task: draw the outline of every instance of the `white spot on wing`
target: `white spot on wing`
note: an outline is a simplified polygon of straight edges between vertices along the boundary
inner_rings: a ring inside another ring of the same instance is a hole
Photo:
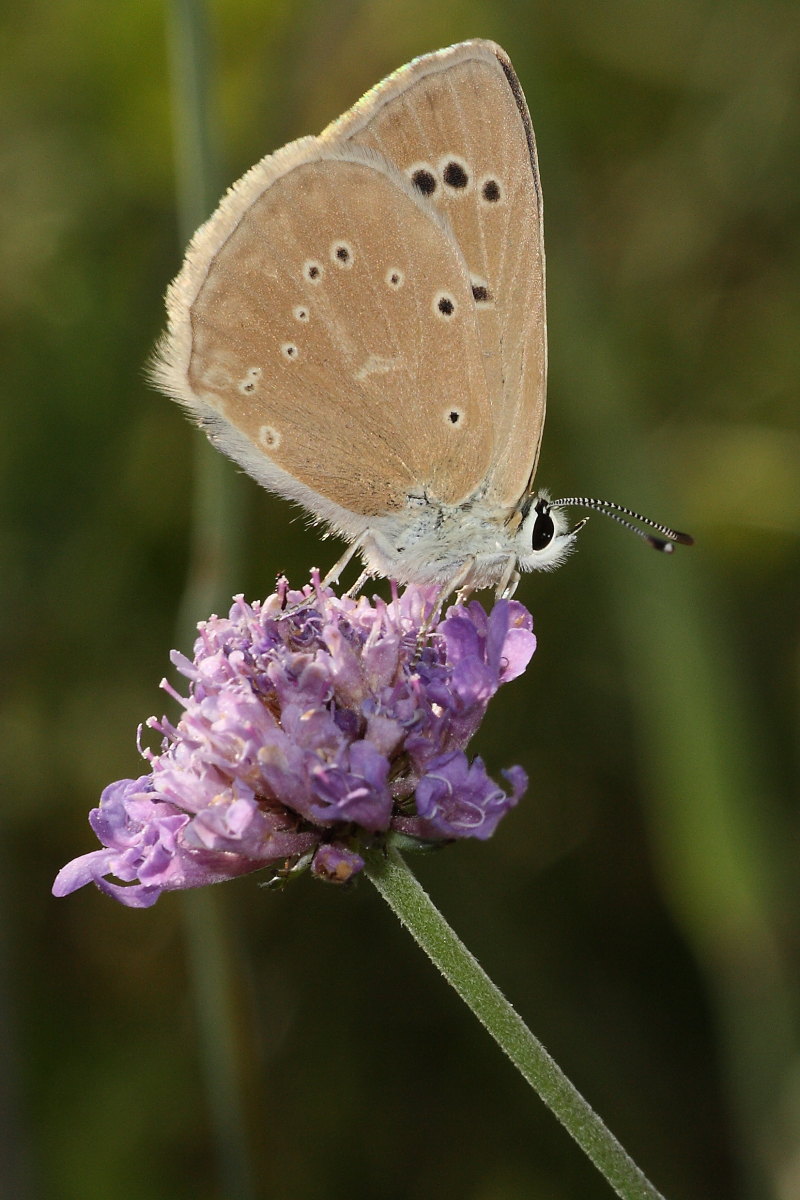
[[[490,307],[494,305],[494,298],[490,290],[486,279],[476,274],[471,273],[470,278],[473,296],[477,306],[480,308]]]
[[[208,366],[200,377],[200,383],[213,390],[228,390],[233,384],[233,379],[229,371],[217,364],[212,364]]]
[[[262,373],[261,367],[255,366],[248,369],[243,379],[239,380],[238,387],[239,392],[246,395],[254,393],[257,389],[258,385],[258,381]]]
[[[330,250],[330,257],[332,262],[341,269],[350,269],[353,265],[354,258],[352,246],[348,242],[343,239],[338,239],[332,243]]]
[[[374,374],[384,374],[396,369],[400,366],[401,360],[397,358],[388,358],[375,354],[371,354],[360,368],[355,372],[353,376],[356,381],[362,381]]]
[[[432,306],[434,314],[440,319],[445,321],[449,321],[453,319],[456,313],[457,309],[455,298],[450,292],[440,291],[434,295]]]
[[[304,279],[316,285],[321,282],[324,274],[324,268],[318,260],[310,259],[303,262],[302,272]]]

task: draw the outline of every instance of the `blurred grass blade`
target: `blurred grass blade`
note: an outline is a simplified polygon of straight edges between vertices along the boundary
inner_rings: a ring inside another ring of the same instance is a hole
[[[779,1180],[798,1155],[798,1136],[790,1115],[798,1061],[798,1032],[790,997],[790,973],[780,941],[781,911],[788,911],[792,869],[786,853],[792,836],[773,827],[769,770],[758,749],[770,740],[759,713],[753,710],[735,655],[737,637],[725,625],[724,606],[708,580],[701,541],[695,549],[666,561],[647,553],[619,551],[611,568],[594,542],[584,547],[598,565],[628,671],[639,735],[640,769],[656,866],[664,895],[702,970],[715,1014],[724,1076],[736,1128],[736,1147],[751,1197],[781,1194]],[[623,348],[608,352],[618,334],[581,293],[587,265],[584,259],[572,268],[573,292],[562,281],[553,326],[585,330],[580,342],[559,356],[560,371],[571,393],[556,417],[564,425],[578,476],[588,487],[665,515],[675,509],[658,496],[657,471],[646,459],[645,440],[636,422],[633,384],[619,365],[626,360]],[[636,451],[615,460],[612,479],[599,448],[606,442],[611,421],[615,438]]]
[[[214,1133],[220,1176],[220,1191],[228,1200],[251,1200],[255,1195],[244,1098],[244,1039],[237,1020],[241,973],[235,970],[234,940],[220,897],[215,891],[199,890],[182,896],[184,927],[206,1085],[207,1102]],[[168,33],[172,81],[179,225],[182,241],[187,243],[197,226],[209,215],[220,190],[209,115],[210,80],[210,49],[205,6],[202,0],[171,0],[168,12]],[[241,523],[228,462],[197,434],[190,560],[186,585],[178,620],[178,645],[188,645],[198,620],[227,604],[236,575],[237,547],[233,538]]]

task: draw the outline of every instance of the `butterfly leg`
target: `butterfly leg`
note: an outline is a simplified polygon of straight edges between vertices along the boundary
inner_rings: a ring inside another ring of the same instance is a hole
[[[346,548],[342,555],[327,572],[322,580],[322,586],[326,587],[338,582],[341,574],[359,549],[362,543],[363,538],[359,538]],[[360,586],[363,586],[363,582],[359,581]]]
[[[429,614],[422,623],[421,636],[426,636],[429,630],[438,619],[445,602],[451,594],[456,594],[455,603],[463,603],[474,589],[467,582],[472,574],[476,563],[475,557],[471,556],[463,565],[456,574],[441,587],[437,594]]]
[[[456,602],[461,603],[461,593],[469,594],[473,589],[468,586],[467,581],[475,568],[476,558],[472,555],[464,564],[457,574],[445,583],[438,592],[429,612],[423,619],[416,640],[416,658],[418,659],[422,652],[429,632],[439,617],[444,604],[449,596],[456,592]]]
[[[362,539],[360,538],[351,544],[320,581],[320,587],[325,588],[337,582],[342,572],[349,563],[361,545]],[[281,616],[291,616],[300,611],[313,605],[316,599],[316,593],[313,589],[310,594],[302,601],[285,609]],[[369,576],[368,572],[363,572],[353,586],[347,591],[346,595],[357,595]]]
[[[353,598],[357,597],[366,583],[371,578],[371,574],[368,570],[364,570],[360,575],[353,585],[346,590],[345,595],[349,598]]]
[[[509,555],[506,567],[505,567],[496,587],[495,594],[495,599],[509,599],[513,596],[520,581],[520,575],[516,568],[516,555]]]

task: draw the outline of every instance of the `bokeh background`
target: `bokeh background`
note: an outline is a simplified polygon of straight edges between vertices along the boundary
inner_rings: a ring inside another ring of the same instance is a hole
[[[415,863],[432,896],[533,1028],[660,1188],[674,1200],[795,1200],[800,1194],[797,805],[800,374],[800,8],[783,0],[606,0],[603,4],[486,0],[214,0],[209,5],[209,108],[219,193],[267,150],[324,126],[378,79],[416,54],[471,36],[493,37],[508,49],[525,88],[537,133],[546,204],[551,362],[550,409],[539,478],[558,493],[607,495],[694,532],[696,549],[662,557],[595,516],[575,557],[554,576],[525,578],[519,595],[533,611],[540,645],[527,676],[501,693],[475,747],[494,769],[520,761],[532,778],[528,796],[488,845],[461,845]],[[162,292],[181,261],[176,196],[174,79],[182,60],[168,49],[168,12],[161,0],[31,0],[2,9],[0,264],[2,339],[2,836],[0,840],[0,1193],[23,1200],[233,1200],[318,1197],[600,1200],[611,1193],[389,915],[368,882],[343,892],[304,880],[276,895],[244,878],[192,903],[167,895],[149,912],[129,912],[92,890],[55,902],[48,889],[60,864],[95,845],[85,817],[107,781],[139,773],[135,726],[168,703],[157,689],[176,639],[187,649],[186,625],[235,592],[264,596],[282,567],[298,582],[334,555],[291,509],[221,463],[228,495],[222,546],[199,510],[195,480],[207,449],[174,407],[147,388],[142,369],[162,323]],[[240,1067],[241,1107],[224,1092],[230,1057]],[[236,1021],[215,1017],[215,977]],[[236,1165],[237,1145],[250,1147],[252,1181]]]

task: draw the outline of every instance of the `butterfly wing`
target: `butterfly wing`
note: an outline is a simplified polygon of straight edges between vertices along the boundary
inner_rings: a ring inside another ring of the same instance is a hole
[[[492,451],[491,423],[475,308],[467,268],[446,223],[404,177],[372,151],[356,146],[330,147],[308,137],[263,160],[232,188],[213,217],[195,235],[182,271],[168,292],[169,330],[160,346],[154,376],[161,387],[185,405],[206,429],[212,441],[267,487],[299,502],[352,538],[368,527],[370,518],[402,507],[411,494],[454,504],[469,496],[487,473]]]
[[[374,148],[406,175],[450,223],[471,275],[492,412],[494,446],[488,492],[500,507],[513,506],[529,485],[537,460],[545,413],[546,371],[546,337],[542,203],[534,138],[525,98],[509,60],[501,48],[487,41],[471,41],[419,58],[383,81],[325,131],[321,139],[332,145],[347,143]]]

